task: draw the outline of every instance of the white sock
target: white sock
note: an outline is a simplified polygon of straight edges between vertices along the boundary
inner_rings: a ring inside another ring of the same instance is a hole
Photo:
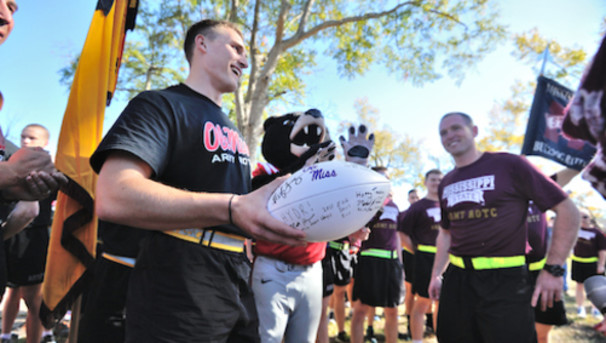
[[[42,337],[49,336],[53,334],[52,330],[44,330],[42,334]]]
[[[412,340],[412,343],[422,343],[422,340]]]
[[[3,333],[0,335],[0,339],[10,339],[11,337],[11,333]]]

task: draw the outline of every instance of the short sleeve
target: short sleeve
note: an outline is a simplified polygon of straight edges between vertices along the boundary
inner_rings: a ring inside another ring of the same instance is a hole
[[[90,162],[95,172],[99,172],[108,155],[113,151],[122,151],[129,152],[149,165],[152,169],[155,175],[159,175],[166,166],[169,157],[167,152],[171,151],[170,146],[173,142],[170,135],[174,130],[174,115],[170,105],[158,92],[144,92],[131,100],[91,157]]]

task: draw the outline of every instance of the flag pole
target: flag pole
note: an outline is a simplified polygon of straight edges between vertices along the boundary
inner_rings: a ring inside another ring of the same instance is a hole
[[[543,58],[542,65],[540,71],[539,76],[543,76],[546,66],[547,62],[549,59],[549,43],[544,50],[542,54]]]

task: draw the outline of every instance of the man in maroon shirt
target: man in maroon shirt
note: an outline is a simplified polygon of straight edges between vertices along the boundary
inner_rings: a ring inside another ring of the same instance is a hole
[[[371,225],[371,231],[368,239],[362,243],[357,266],[354,272],[353,298],[354,302],[353,314],[351,322],[351,343],[360,343],[364,342],[363,331],[364,319],[372,307],[383,307],[385,318],[385,342],[390,343],[396,343],[398,334],[397,309],[399,303],[403,274],[403,268],[401,262],[401,246],[397,230],[397,218],[399,212],[397,206],[389,196],[383,205],[382,212],[376,222]],[[387,169],[382,167],[375,167],[372,169],[386,176]]]
[[[542,309],[552,305],[554,300],[561,300],[563,264],[576,236],[579,220],[578,211],[572,202],[556,183],[542,174],[523,157],[505,153],[479,152],[474,141],[479,131],[469,116],[455,111],[442,116],[439,127],[442,146],[454,157],[455,169],[445,175],[439,189],[441,212],[441,226],[437,241],[437,250],[429,288],[431,299],[440,300],[437,334],[440,343],[459,342],[532,342],[536,340],[533,312],[527,302],[535,306],[540,295]],[[541,211],[552,210],[557,214],[551,244],[544,269],[540,273],[533,293],[525,260],[527,208],[531,199]],[[450,265],[442,281],[442,274],[449,260]]]
[[[421,342],[423,338],[423,327],[426,311],[431,310],[432,302],[427,292],[436,250],[436,239],[439,231],[440,215],[440,205],[438,195],[438,187],[442,179],[442,172],[437,169],[432,169],[426,173],[424,183],[427,189],[427,196],[411,205],[399,223],[399,229],[402,233],[401,239],[407,247],[411,248],[415,253],[412,281],[412,293],[417,296],[412,307],[411,322],[410,329],[413,343]]]

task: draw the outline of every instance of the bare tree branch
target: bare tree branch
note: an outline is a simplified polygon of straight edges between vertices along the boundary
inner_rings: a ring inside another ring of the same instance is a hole
[[[251,36],[249,48],[251,63],[251,70],[249,76],[249,84],[245,100],[248,103],[253,92],[256,84],[256,79],[259,62],[258,52],[256,48],[256,39],[259,27],[259,18],[260,4],[261,0],[257,0],[255,3],[253,18],[253,26],[251,32]]]
[[[347,17],[340,20],[330,20],[315,26],[308,31],[301,32],[297,31],[292,37],[283,41],[282,44],[285,50],[299,43],[305,39],[314,36],[319,32],[326,29],[339,26],[348,23],[380,18],[396,12],[401,8],[405,6],[421,6],[420,2],[416,1],[410,1],[398,4],[394,7],[392,9],[380,12],[369,13],[359,16]]]
[[[309,11],[314,2],[314,0],[308,0],[305,4],[303,10],[300,20],[296,35],[297,34],[303,34],[305,27],[307,23],[307,19],[309,18]]]
[[[468,29],[468,27],[467,25],[456,18],[445,12],[439,11],[432,9],[427,10],[430,12],[449,19],[461,25],[467,29]]]
[[[229,21],[235,23],[239,22],[238,21],[238,13],[239,1],[237,0],[232,0],[231,3],[230,11],[229,16]]]

